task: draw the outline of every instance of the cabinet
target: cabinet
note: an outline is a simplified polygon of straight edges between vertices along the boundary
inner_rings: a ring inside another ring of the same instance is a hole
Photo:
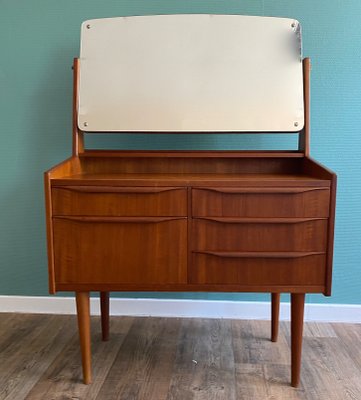
[[[88,320],[89,291],[101,292],[103,315],[103,335],[108,338],[108,291],[179,291],[265,292],[273,293],[272,339],[277,339],[279,293],[290,293],[293,297],[293,327],[292,351],[294,355],[292,385],[298,385],[300,373],[303,308],[305,293],[331,293],[332,253],[336,176],[302,153],[275,153],[266,157],[262,154],[211,152],[135,152],[119,151],[114,158],[109,153],[88,151],[71,158],[45,174],[47,209],[50,291],[76,291],[78,299],[78,312]],[[90,342],[86,342],[83,351],[84,380],[90,382]],[[88,330],[90,324],[81,319]],[[151,169],[146,175],[143,169]]]
[[[334,220],[335,215],[336,175],[312,159],[309,154],[309,79],[310,63],[308,59],[303,59],[304,126],[298,130],[299,145],[297,150],[271,151],[181,151],[91,150],[84,147],[85,132],[79,126],[79,59],[74,60],[74,93],[73,156],[45,173],[49,278],[50,292],[71,291],[76,293],[84,382],[91,383],[91,362],[89,308],[89,291],[100,291],[103,339],[109,338],[109,291],[177,291],[266,292],[272,294],[272,340],[277,341],[280,293],[291,293],[291,356],[292,386],[298,386],[300,378],[304,300],[306,293],[322,293],[328,297],[331,293]]]

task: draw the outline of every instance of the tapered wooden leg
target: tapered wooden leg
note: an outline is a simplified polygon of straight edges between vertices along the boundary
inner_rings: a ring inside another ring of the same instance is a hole
[[[77,307],[78,327],[79,333],[81,352],[82,358],[83,380],[84,383],[87,384],[91,383],[91,352],[90,329],[90,313],[89,292],[76,292],[76,303]]]
[[[272,293],[271,296],[271,340],[272,342],[276,342],[278,338],[279,326],[279,319],[280,299],[280,293]]]
[[[108,341],[109,339],[109,292],[100,292],[100,299],[101,317],[102,337],[103,342],[104,341]]]
[[[302,346],[303,328],[304,312],[305,294],[291,294],[291,385],[298,388],[300,381],[301,362]]]

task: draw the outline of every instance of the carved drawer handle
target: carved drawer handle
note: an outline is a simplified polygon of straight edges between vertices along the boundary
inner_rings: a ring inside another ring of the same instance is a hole
[[[60,219],[72,221],[77,222],[102,223],[158,223],[170,221],[177,220],[187,219],[187,217],[119,217],[111,216],[107,217],[101,216],[55,216],[54,219]]]
[[[165,191],[180,190],[184,188],[176,187],[128,187],[106,186],[54,186],[54,188],[70,191],[76,192],[89,193],[113,193],[136,194],[149,194],[167,192]]]
[[[297,187],[287,187],[289,188],[281,187],[269,187],[271,188],[263,187],[253,187],[255,188],[250,187],[246,188],[197,188],[196,190],[212,191],[227,194],[259,194],[257,193],[264,194],[295,194],[313,191],[325,190],[329,190],[329,188],[323,187],[305,187],[301,188]]]
[[[324,255],[326,252],[235,252],[213,251],[193,251],[193,253],[205,254],[225,258],[283,258],[298,258],[311,256],[316,255]]]
[[[230,224],[240,224],[244,223],[245,224],[249,223],[254,224],[296,224],[300,223],[316,221],[321,220],[327,220],[327,217],[322,217],[300,218],[271,218],[237,217],[194,217],[193,219],[194,221],[199,220],[204,220],[208,221],[215,222]]]

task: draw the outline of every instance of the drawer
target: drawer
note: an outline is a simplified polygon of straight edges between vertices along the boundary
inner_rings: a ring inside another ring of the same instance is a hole
[[[325,285],[325,275],[326,259],[325,254],[309,253],[247,253],[225,252],[192,252],[192,264],[189,270],[189,283],[196,284],[233,284],[261,286],[282,285],[290,286],[313,285]]]
[[[114,187],[92,186],[65,186],[63,187],[52,187],[52,193],[53,215],[78,215],[111,216],[187,216],[187,191],[185,188],[169,187]]]
[[[247,251],[266,251],[285,252],[296,251],[300,252],[305,251],[325,251],[327,240],[327,219],[314,218],[240,218],[208,217],[210,218],[197,218],[192,220],[193,234],[192,238],[193,248],[197,250]]]
[[[54,258],[56,283],[94,283],[98,284],[117,283],[159,284],[180,283],[187,283],[187,218],[167,217],[130,218],[118,217],[77,217],[53,217],[54,243]]]
[[[329,213],[329,188],[310,187],[300,188],[289,187],[271,188],[255,187],[253,188],[205,188],[192,190],[192,212],[193,216],[254,217],[328,217]]]

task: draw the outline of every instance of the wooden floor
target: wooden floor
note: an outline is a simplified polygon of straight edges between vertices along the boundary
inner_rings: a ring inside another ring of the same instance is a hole
[[[93,384],[87,386],[82,384],[79,348],[75,316],[0,314],[0,400],[43,399],[73,399],[176,400],[203,399],[232,400],[236,399],[257,400],[271,399],[344,400],[350,399],[361,400],[361,325],[309,323],[305,325],[301,387],[297,390],[289,386],[290,374],[289,323],[281,322],[279,343],[269,342],[270,323],[266,321],[257,321],[206,319],[150,318],[111,317],[111,338],[109,342],[101,342],[99,317],[92,317]]]

